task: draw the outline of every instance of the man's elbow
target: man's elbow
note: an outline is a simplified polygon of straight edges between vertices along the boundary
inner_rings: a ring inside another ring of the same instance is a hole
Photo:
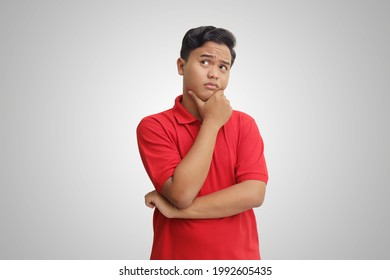
[[[170,201],[175,207],[179,209],[183,209],[187,208],[193,203],[194,197],[192,197],[189,193],[176,191],[174,192],[171,191],[167,188],[163,189],[163,193],[164,197]]]
[[[254,207],[252,208],[257,208],[259,207],[263,204],[264,200],[264,196],[262,197],[259,196],[255,198],[253,203]]]
[[[169,198],[170,202],[176,207],[179,209],[183,209],[187,208],[192,205],[193,201],[193,199],[188,197],[184,197],[184,196],[182,197],[173,197]]]
[[[253,183],[252,188],[253,192],[251,195],[253,208],[257,208],[261,206],[263,204],[265,196],[266,185],[267,184],[261,181],[253,181]]]
[[[162,191],[165,198],[169,200],[174,206],[180,209],[184,209],[187,208],[192,205],[193,202],[196,196],[187,190],[191,188],[183,189],[177,188],[174,184],[173,179],[171,176],[166,182],[163,187]]]

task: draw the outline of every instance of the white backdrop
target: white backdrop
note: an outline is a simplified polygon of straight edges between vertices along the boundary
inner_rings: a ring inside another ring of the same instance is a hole
[[[144,206],[143,197],[152,187],[141,162],[136,143],[135,128],[142,117],[172,107],[174,98],[181,93],[181,77],[177,75],[176,64],[183,35],[188,29],[202,25],[213,25],[231,30],[237,37],[237,57],[226,94],[234,108],[248,113],[256,119],[263,137],[270,178],[265,203],[255,211],[258,219],[262,258],[267,259],[390,259],[389,199],[390,159],[389,107],[390,41],[389,1],[152,1],[0,1],[0,259],[148,259],[152,240],[152,211]]]

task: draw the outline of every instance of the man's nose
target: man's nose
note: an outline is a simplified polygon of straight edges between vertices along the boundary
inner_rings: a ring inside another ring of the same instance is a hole
[[[218,73],[218,69],[215,67],[211,67],[209,68],[208,77],[210,79],[218,79],[219,77]]]

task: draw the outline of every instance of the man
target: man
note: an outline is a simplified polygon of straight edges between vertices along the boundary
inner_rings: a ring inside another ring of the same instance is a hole
[[[259,245],[256,221],[253,208],[258,207],[263,203],[268,175],[263,152],[263,142],[254,119],[244,113],[233,110],[224,94],[236,55],[234,50],[235,36],[225,29],[206,26],[191,29],[184,35],[180,56],[177,62],[178,73],[183,77],[183,94],[177,97],[172,109],[144,118],[137,127],[137,137],[141,158],[155,189],[144,197],[146,205],[155,209],[153,221],[154,236],[151,259],[260,259]]]

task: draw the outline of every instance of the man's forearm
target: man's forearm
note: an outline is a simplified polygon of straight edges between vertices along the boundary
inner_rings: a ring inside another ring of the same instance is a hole
[[[191,205],[196,196],[203,185],[210,168],[213,153],[219,129],[219,127],[209,124],[203,124],[201,127],[196,139],[194,143],[184,158],[176,168],[173,176],[163,185],[163,195],[178,208],[185,208]]]
[[[184,209],[178,209],[174,214],[174,218],[195,219],[204,219],[221,218],[231,216],[259,206],[263,203],[266,188],[266,184],[264,182],[255,180],[249,180],[201,197],[197,197],[189,207]]]

